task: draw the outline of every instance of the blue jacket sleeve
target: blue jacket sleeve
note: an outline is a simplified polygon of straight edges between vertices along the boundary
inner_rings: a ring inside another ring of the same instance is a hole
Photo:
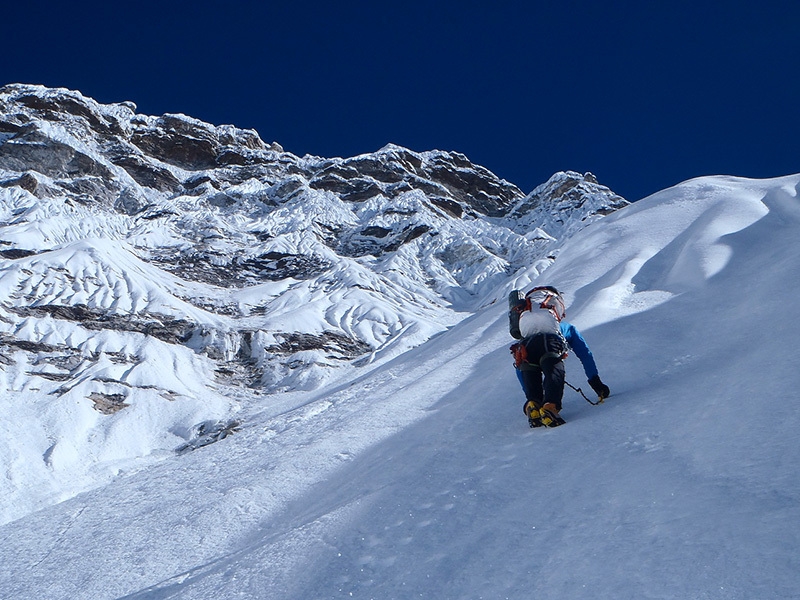
[[[574,325],[563,320],[560,324],[561,331],[568,344],[580,361],[584,369],[587,379],[590,379],[598,374],[598,370],[591,351],[584,339]]]

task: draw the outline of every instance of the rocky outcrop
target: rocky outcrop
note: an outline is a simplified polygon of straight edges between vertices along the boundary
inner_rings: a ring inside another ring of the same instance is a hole
[[[605,186],[601,185],[592,173],[581,174],[573,171],[555,173],[548,181],[536,188],[508,212],[508,225],[519,232],[537,227],[543,228],[548,233],[558,238],[566,238],[596,219],[627,206],[629,202]]]
[[[389,145],[375,153],[337,161],[325,167],[310,180],[310,187],[335,193],[345,202],[358,202],[381,195],[390,199],[412,190],[418,190],[427,196],[430,203],[458,219],[466,212],[474,215],[499,216],[505,213],[508,206],[523,196],[522,192],[514,185],[500,179],[484,168],[473,164],[462,154],[455,152],[440,152],[416,153],[395,145]]]
[[[142,333],[172,344],[185,343],[193,336],[196,325],[184,319],[176,319],[164,315],[146,314],[132,314],[118,315],[106,311],[94,310],[82,305],[65,306],[61,305],[39,305],[34,307],[24,306],[10,306],[8,310],[22,317],[32,317],[41,318],[48,316],[58,319],[77,322],[83,327],[92,330],[109,330]]]

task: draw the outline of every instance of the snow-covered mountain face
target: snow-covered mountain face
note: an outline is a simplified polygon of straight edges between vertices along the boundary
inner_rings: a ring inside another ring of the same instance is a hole
[[[564,427],[530,429],[521,411],[523,396],[510,363],[508,320],[503,302],[487,306],[426,343],[343,385],[334,380],[291,410],[264,410],[245,419],[240,431],[218,443],[158,463],[0,527],[0,596],[41,600],[193,600],[199,598],[479,598],[609,600],[624,598],[701,598],[711,600],[796,598],[800,583],[800,454],[796,339],[800,336],[800,174],[763,181],[719,176],[688,181],[629,206],[572,236],[543,278],[566,292],[568,317],[585,335],[612,397],[595,407],[567,388],[564,398]],[[0,393],[1,502],[23,473],[4,443],[15,435],[19,455],[35,445],[34,435],[21,436],[8,422],[32,406],[34,395],[14,392],[13,403]],[[567,380],[589,392],[577,357],[565,360]],[[16,366],[1,371],[3,387],[26,378],[18,352]],[[110,430],[120,443],[136,444],[138,431],[130,420],[126,437]],[[102,419],[109,422],[139,408],[143,400],[134,396],[130,407]],[[54,450],[47,458],[64,461],[64,450]],[[29,469],[42,458],[30,451]],[[66,481],[64,495],[81,483]],[[15,489],[20,504],[31,500]]]
[[[421,343],[503,295],[511,283],[528,282],[551,263],[563,239],[589,223],[628,203],[587,174],[559,173],[528,195],[457,152],[417,152],[391,145],[373,153],[350,158],[297,157],[274,143],[266,145],[255,131],[211,125],[180,114],[138,115],[132,102],[104,106],[73,91],[14,84],[0,89],[0,363],[3,393],[27,398],[7,407],[42,468],[23,465],[30,456],[17,448],[20,469],[52,486],[53,474],[80,471],[91,481],[94,466],[170,448],[203,432],[231,430],[233,413],[263,394],[314,389],[347,371],[353,376]],[[137,430],[141,446],[134,451],[115,437]]]

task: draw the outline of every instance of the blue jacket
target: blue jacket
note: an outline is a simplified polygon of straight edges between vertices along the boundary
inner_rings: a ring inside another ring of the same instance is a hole
[[[563,320],[560,323],[560,329],[565,339],[570,347],[581,362],[585,372],[587,379],[591,379],[599,373],[591,351],[583,338],[575,326]]]

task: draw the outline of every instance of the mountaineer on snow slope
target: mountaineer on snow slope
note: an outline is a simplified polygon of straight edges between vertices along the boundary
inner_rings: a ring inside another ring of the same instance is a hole
[[[564,359],[567,355],[567,348],[572,349],[582,363],[588,382],[601,401],[610,395],[610,389],[601,381],[593,355],[586,342],[575,326],[565,320],[564,302],[558,290],[551,286],[538,286],[526,293],[514,289],[509,296],[509,322],[511,336],[520,341],[511,346],[516,372],[526,398],[523,408],[531,427],[547,426],[554,427],[566,422],[560,415],[565,379]]]

